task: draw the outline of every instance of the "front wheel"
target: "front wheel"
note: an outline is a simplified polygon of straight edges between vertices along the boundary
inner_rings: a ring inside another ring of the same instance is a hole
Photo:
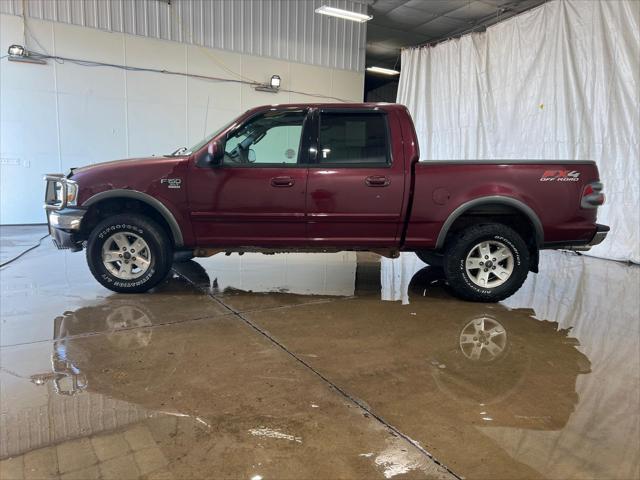
[[[88,265],[97,281],[110,290],[123,293],[137,293],[149,290],[165,279],[171,267],[172,261],[171,245],[164,230],[154,221],[144,216],[135,214],[119,214],[105,219],[93,229],[88,240],[86,254]]]
[[[529,251],[522,237],[512,229],[502,224],[484,224],[469,227],[458,234],[448,242],[443,261],[444,271],[449,285],[455,295],[466,300],[484,302],[497,302],[514,294],[522,285],[528,275],[530,259]]]

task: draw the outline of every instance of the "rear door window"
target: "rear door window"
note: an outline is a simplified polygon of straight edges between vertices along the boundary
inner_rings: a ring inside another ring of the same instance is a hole
[[[370,113],[321,112],[320,116],[318,141],[319,139],[317,163],[322,165],[365,166],[382,166],[390,164],[388,137],[388,130],[386,114],[374,112]]]

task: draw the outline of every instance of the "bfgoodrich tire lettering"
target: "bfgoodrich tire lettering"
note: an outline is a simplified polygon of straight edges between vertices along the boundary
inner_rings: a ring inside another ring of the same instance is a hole
[[[112,291],[123,293],[137,293],[146,291],[154,287],[166,277],[170,269],[172,261],[171,245],[164,230],[152,220],[144,216],[135,214],[119,214],[106,219],[96,226],[89,236],[86,253],[87,261],[91,272],[98,282]],[[126,275],[118,275],[114,268],[108,268],[105,262],[105,253],[114,253],[109,246],[105,247],[105,242],[114,242],[113,238],[118,238],[132,245],[138,240],[139,245],[144,245],[144,253],[131,250],[134,255],[141,255],[141,259],[146,262],[143,268],[137,268],[137,271]]]
[[[443,266],[448,283],[455,296],[466,300],[482,302],[497,302],[510,296],[520,288],[527,277],[530,259],[528,248],[520,235],[510,228],[501,224],[484,224],[469,227],[458,234],[446,244]],[[493,254],[488,254],[489,268],[484,265],[480,268],[469,271],[469,266],[485,260],[484,256],[478,254],[480,245],[484,248],[493,248],[493,252],[500,251],[504,258],[508,258],[509,265],[505,262],[500,265],[495,264]],[[492,276],[486,278],[485,282],[489,287],[482,286],[477,277],[482,276],[482,272],[488,272]],[[506,273],[502,280],[493,273],[495,266]],[[481,272],[474,276],[473,272]]]

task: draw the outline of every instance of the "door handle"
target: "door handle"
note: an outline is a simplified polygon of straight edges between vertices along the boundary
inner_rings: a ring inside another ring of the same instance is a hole
[[[383,176],[373,175],[375,176],[370,176],[365,178],[365,183],[367,186],[374,187],[385,187],[389,185],[390,184],[390,180],[387,176]]]
[[[276,187],[292,187],[295,183],[295,181],[293,177],[287,176],[278,176],[280,177],[275,177],[271,178],[271,186]]]

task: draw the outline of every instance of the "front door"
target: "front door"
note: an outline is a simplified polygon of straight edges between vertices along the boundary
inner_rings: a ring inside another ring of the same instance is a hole
[[[405,189],[404,162],[401,140],[394,147],[390,143],[390,131],[394,138],[401,139],[400,128],[396,118],[382,111],[338,109],[322,109],[318,115],[317,152],[315,162],[309,165],[307,201],[308,231],[310,242],[317,245],[358,247],[391,246],[396,242],[401,232],[403,199]]]
[[[216,167],[197,167],[190,169],[189,192],[192,224],[199,246],[257,246],[266,247],[302,243],[306,241],[305,206],[307,171],[301,149],[301,139],[307,116],[307,109],[290,110],[264,111],[251,118],[227,135],[222,164]]]

